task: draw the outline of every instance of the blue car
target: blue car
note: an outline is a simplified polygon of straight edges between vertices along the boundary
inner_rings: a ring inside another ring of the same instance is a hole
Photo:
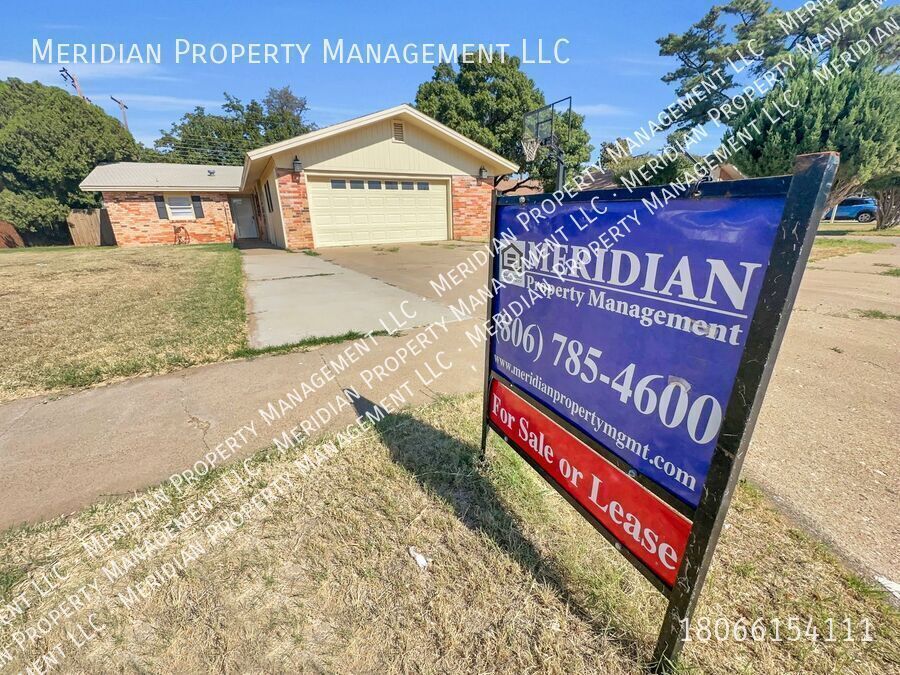
[[[875,220],[877,211],[877,201],[872,197],[852,197],[846,199],[839,203],[836,210],[835,220],[855,220],[861,223],[867,223]],[[826,220],[831,220],[834,209],[832,209],[822,217]]]

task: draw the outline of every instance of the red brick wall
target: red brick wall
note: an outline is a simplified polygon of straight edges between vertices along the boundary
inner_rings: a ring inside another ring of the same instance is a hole
[[[202,199],[204,217],[197,220],[161,220],[158,216],[154,197],[161,193],[138,192],[103,192],[103,198],[118,245],[123,246],[154,244],[172,244],[176,243],[175,226],[182,226],[186,231],[190,243],[223,243],[232,241],[233,227],[227,193],[197,193]]]
[[[493,187],[493,177],[482,179],[472,176],[451,176],[453,239],[472,238],[485,239],[489,236],[490,220],[491,216],[490,211]]]
[[[285,230],[287,248],[294,249],[312,248],[314,244],[309,207],[309,202],[305,172],[296,173],[287,169],[276,169],[281,212]]]

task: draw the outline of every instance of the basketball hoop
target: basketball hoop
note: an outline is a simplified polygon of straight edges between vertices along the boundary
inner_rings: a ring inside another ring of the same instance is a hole
[[[572,121],[572,97],[566,97],[562,99],[525,113],[523,117],[523,132],[520,144],[527,163],[533,163],[537,157],[539,146],[545,146],[548,150],[550,156],[555,159],[557,170],[557,188],[561,190],[565,180],[565,166],[561,142],[570,138]]]
[[[534,162],[537,156],[538,149],[540,146],[540,141],[536,138],[523,138],[520,142],[526,162]]]

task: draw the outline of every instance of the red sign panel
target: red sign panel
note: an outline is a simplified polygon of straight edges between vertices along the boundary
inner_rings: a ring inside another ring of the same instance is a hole
[[[599,521],[617,540],[670,587],[674,584],[691,528],[691,522],[672,508],[497,380],[492,380],[489,413],[491,421],[504,431],[512,443],[536,462],[560,486]]]

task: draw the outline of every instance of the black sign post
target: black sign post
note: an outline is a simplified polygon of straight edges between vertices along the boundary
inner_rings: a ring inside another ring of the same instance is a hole
[[[725,414],[701,500],[694,517],[692,530],[675,585],[672,590],[654,656],[655,672],[666,673],[671,671],[680,653],[735,489],[751,437],[775,363],[800,283],[838,166],[839,158],[837,152],[797,156],[781,221],[733,390]]]
[[[780,184],[784,202],[756,305],[751,316],[730,396],[722,398],[724,411],[707,473],[695,508],[672,497],[621,460],[612,451],[571,424],[558,410],[544,404],[498,369],[494,362],[495,337],[489,337],[486,344],[482,447],[483,454],[489,426],[499,434],[612,543],[669,599],[652,665],[656,673],[671,673],[679,656],[729,506],[811,248],[839,162],[836,152],[798,156],[788,186],[787,178],[703,184],[696,192],[696,197],[737,198]],[[609,532],[609,524],[597,519],[598,513],[585,508],[589,504],[562,486],[559,475],[552,474],[553,463],[539,461],[511,436],[511,428],[493,415],[495,404],[540,427],[555,440],[556,460],[561,467],[564,455],[592,464],[605,473],[606,484],[618,483],[621,494],[631,497],[631,508],[655,519],[672,536],[682,532],[680,565],[661,576],[659,566],[651,570],[640,550],[636,558]],[[515,204],[512,198],[495,198],[492,211],[489,271],[491,284],[504,281],[498,276],[503,261],[493,254],[498,227],[498,209]],[[598,200],[609,203],[637,198],[619,189],[568,196],[562,201],[584,204]],[[488,308],[489,336],[494,336],[498,327],[494,304]],[[536,204],[549,195],[540,195],[518,200]]]

